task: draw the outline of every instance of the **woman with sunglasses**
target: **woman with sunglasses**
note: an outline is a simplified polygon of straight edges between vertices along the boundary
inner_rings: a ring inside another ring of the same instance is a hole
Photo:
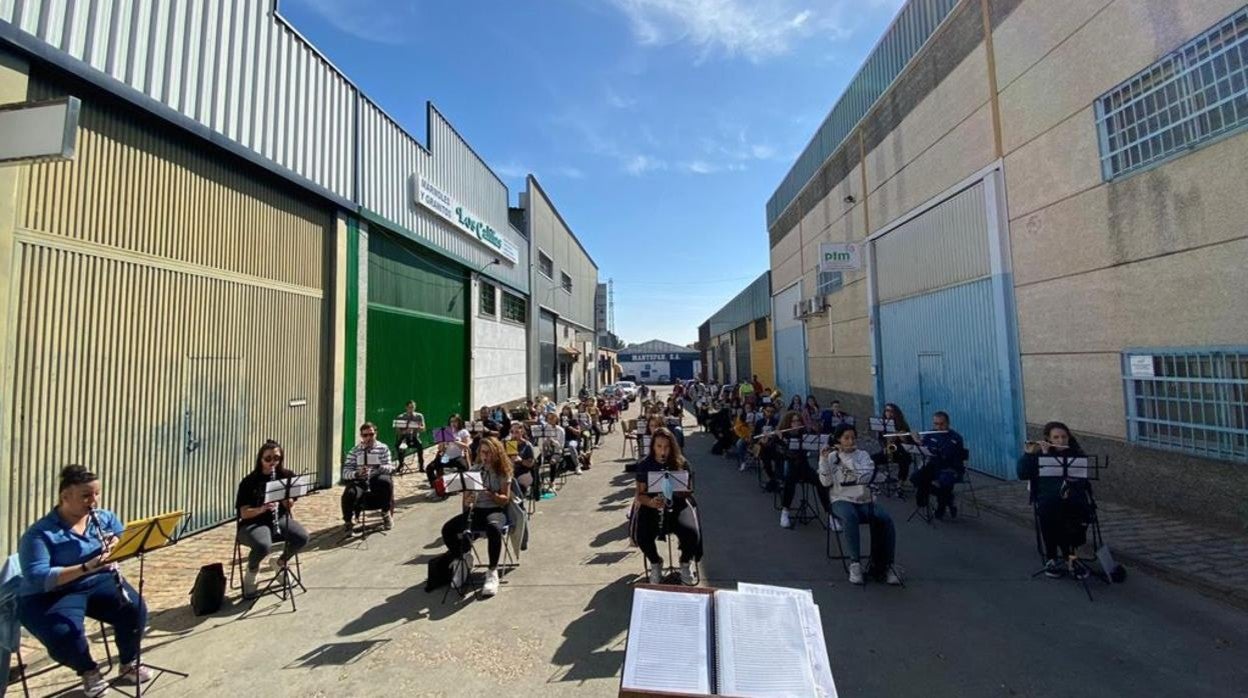
[[[269,439],[260,448],[252,471],[239,482],[236,498],[238,520],[237,541],[250,550],[243,575],[243,598],[253,598],[256,594],[256,576],[261,563],[268,557],[275,542],[284,542],[284,548],[274,565],[280,569],[308,543],[309,535],[304,526],[293,518],[292,510],[295,499],[286,499],[280,502],[264,503],[267,483],[275,479],[294,478],[294,473],[284,467],[284,450],[280,443]]]

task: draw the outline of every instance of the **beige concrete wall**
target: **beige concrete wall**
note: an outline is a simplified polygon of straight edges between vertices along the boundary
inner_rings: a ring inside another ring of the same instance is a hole
[[[1012,248],[1027,418],[1031,424],[1060,418],[1078,431],[1120,439],[1126,436],[1119,352],[1135,346],[1177,347],[1248,343],[1248,309],[1244,300],[1248,245],[1242,223],[1248,215],[1248,179],[1226,174],[1242,171],[1248,159],[1248,133],[1192,151],[1153,169],[1109,183],[1103,183],[1093,103],[1098,97],[1240,7],[1242,0],[1214,0],[1186,3],[1141,0],[1027,0],[994,31],[997,60]]]

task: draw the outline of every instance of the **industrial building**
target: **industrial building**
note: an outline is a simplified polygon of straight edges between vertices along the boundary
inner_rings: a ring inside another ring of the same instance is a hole
[[[738,382],[743,379],[751,380],[755,376],[768,388],[777,387],[773,351],[773,325],[771,315],[771,272],[764,272],[707,320],[704,324],[706,337],[699,340],[704,356],[706,371],[705,380],[720,384]]]
[[[969,446],[972,468],[1008,479],[1024,439],[1049,420],[1066,421],[1090,452],[1112,458],[1099,490],[1120,500],[1233,526],[1248,524],[1248,406],[1248,304],[1244,304],[1248,181],[1240,175],[1248,158],[1248,9],[1241,0],[1084,0],[910,0],[895,18],[767,204],[779,385],[805,385],[823,401],[835,396],[860,415],[878,411],[885,401],[901,404],[914,426],[928,423],[934,410],[947,410]],[[802,343],[779,342],[782,321],[800,323]]]
[[[376,421],[383,440],[391,439],[390,421],[410,398],[436,427],[451,413],[519,401],[530,392],[529,344],[536,344],[539,309],[530,309],[531,249],[559,257],[561,270],[575,279],[575,306],[542,300],[562,318],[560,351],[574,353],[561,385],[576,386],[594,380],[592,305],[597,273],[584,250],[568,257],[566,236],[551,235],[559,216],[534,180],[528,187],[532,228],[511,225],[508,190],[445,117],[430,105],[423,142],[410,134],[292,27],[271,0],[176,3],[70,3],[36,0],[0,5],[0,102],[9,104],[75,98],[81,103],[73,157],[0,168],[0,231],[0,439],[0,537],[13,549],[20,531],[55,501],[56,474],[66,463],[84,463],[107,481],[108,505],[128,521],[175,508],[194,512],[194,530],[231,518],[235,486],[266,437],[285,444],[288,466],[331,484],[362,420]]]
[[[618,361],[622,379],[649,384],[669,384],[679,380],[693,379],[701,373],[700,355],[697,350],[656,339],[628,346],[618,352]]]

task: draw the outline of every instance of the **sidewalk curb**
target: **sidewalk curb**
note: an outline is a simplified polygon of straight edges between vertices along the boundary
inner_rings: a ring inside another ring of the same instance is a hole
[[[1218,584],[1189,575],[1174,567],[1160,564],[1150,559],[1122,550],[1113,550],[1114,556],[1118,561],[1129,567],[1133,566],[1169,583],[1194,590],[1204,595],[1243,611],[1248,611],[1248,591],[1225,585]],[[992,502],[979,501],[980,507],[1002,518],[1018,524],[1023,527],[1032,528],[1033,524],[1031,519],[1008,508],[999,506]]]

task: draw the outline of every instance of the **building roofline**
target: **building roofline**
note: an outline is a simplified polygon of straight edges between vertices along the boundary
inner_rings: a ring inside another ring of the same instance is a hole
[[[536,176],[530,173],[526,177],[526,182],[531,187],[536,189],[546,201],[560,222],[596,270],[599,270],[599,267],[573,230],[563,217],[551,198],[537,180]],[[527,205],[532,206],[531,200]]]

